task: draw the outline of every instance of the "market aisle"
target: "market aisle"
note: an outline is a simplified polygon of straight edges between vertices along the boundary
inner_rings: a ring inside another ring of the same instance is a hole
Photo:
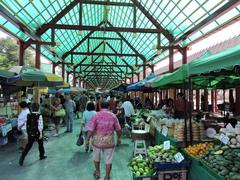
[[[20,155],[16,149],[17,148],[16,144],[11,144],[6,147],[0,149],[0,179],[15,180],[30,180],[34,179],[41,180],[89,180],[94,179],[92,175],[93,169],[94,171],[91,155],[92,154],[84,152],[83,147],[79,147],[75,145],[77,138],[79,124],[79,120],[75,120],[74,133],[70,134],[64,134],[65,127],[61,129],[61,135],[57,138],[51,137],[49,142],[45,143],[46,155],[49,157],[45,160],[39,162],[38,157],[37,145],[36,143],[29,154],[26,158],[23,167],[20,167],[18,164],[19,155]],[[133,147],[132,142],[128,139],[122,139],[122,145],[116,149],[114,157],[113,166],[111,177],[112,180],[131,180],[132,177],[127,167],[129,160],[132,155]],[[102,173],[101,180],[104,179],[105,171],[103,162],[101,165],[101,171]]]

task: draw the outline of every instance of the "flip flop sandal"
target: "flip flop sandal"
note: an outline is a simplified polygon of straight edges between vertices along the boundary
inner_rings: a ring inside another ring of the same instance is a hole
[[[95,170],[93,174],[93,175],[95,179],[100,179],[100,178],[99,174],[98,176]]]

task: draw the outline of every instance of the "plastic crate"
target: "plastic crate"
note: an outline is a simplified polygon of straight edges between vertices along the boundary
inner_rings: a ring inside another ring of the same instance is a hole
[[[167,170],[171,169],[171,170],[175,169],[179,170],[177,169],[181,170],[179,169],[185,169],[189,167],[190,167],[191,163],[187,161],[182,161],[184,162],[176,163],[171,163],[173,162],[165,163],[160,163],[162,162],[155,163],[155,166],[157,170],[162,170],[169,169]]]
[[[133,173],[133,180],[158,180],[158,176],[157,175],[147,176],[135,176]]]
[[[5,145],[8,143],[8,137],[0,137],[0,146]]]
[[[173,171],[159,171],[158,174],[158,180],[187,180],[187,172],[189,171],[185,170],[177,170]]]

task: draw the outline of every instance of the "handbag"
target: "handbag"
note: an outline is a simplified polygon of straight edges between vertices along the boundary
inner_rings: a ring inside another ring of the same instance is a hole
[[[64,117],[66,114],[65,110],[62,108],[60,109],[59,110],[54,112],[55,117]]]
[[[80,146],[84,144],[84,140],[82,136],[82,131],[79,135],[79,136],[76,143],[77,146]]]

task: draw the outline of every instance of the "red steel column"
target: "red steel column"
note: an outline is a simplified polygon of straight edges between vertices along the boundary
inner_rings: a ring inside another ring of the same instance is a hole
[[[240,87],[237,87],[236,90],[236,102],[235,107],[236,115],[240,115],[240,100],[239,102],[240,96]]]
[[[143,80],[146,76],[146,65],[144,63],[143,68]]]
[[[174,54],[173,53],[173,49],[171,49],[173,48],[169,49],[169,72],[173,72],[174,70],[174,63],[173,58]]]
[[[76,84],[76,72],[74,68],[73,75],[73,85],[75,88]]]
[[[64,66],[64,62],[62,62],[62,77],[65,82],[65,73]]]
[[[205,109],[203,110],[208,112],[208,91],[209,90],[205,89],[204,90],[205,104],[204,103]]]
[[[214,97],[215,102],[214,104],[215,106],[214,105],[215,111],[216,113],[218,109],[217,104],[217,90],[215,88],[214,92],[215,90]]]
[[[38,69],[40,69],[40,61],[41,47],[39,43],[37,43],[36,46],[35,53],[36,51],[35,62],[35,67]]]
[[[69,72],[67,70],[66,75],[66,81],[69,82]]]
[[[200,94],[199,90],[196,90],[196,110],[199,111],[200,99]]]
[[[19,52],[18,56],[19,56],[18,60],[18,64],[19,66],[23,66],[24,64],[24,42],[20,40],[18,41],[19,45]]]
[[[214,94],[214,90],[211,90],[211,102],[212,108],[212,112],[215,112],[215,108],[213,107],[215,107],[215,103],[214,98],[215,97]]]
[[[54,62],[52,62],[52,73],[55,74],[56,63]]]

